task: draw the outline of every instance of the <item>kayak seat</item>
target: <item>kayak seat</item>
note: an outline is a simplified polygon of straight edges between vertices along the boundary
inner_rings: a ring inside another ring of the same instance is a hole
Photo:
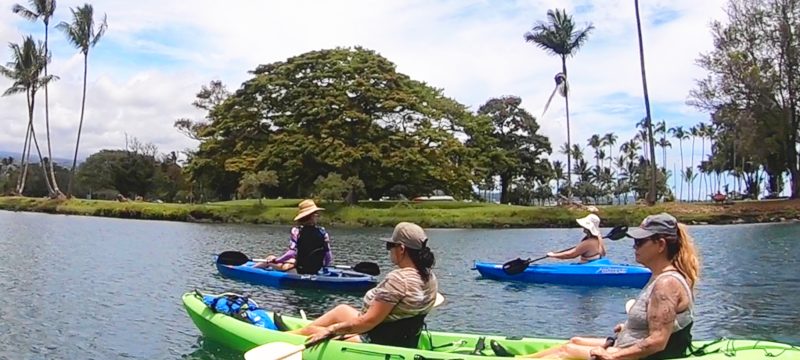
[[[417,348],[423,328],[425,324],[424,320],[427,314],[421,314],[416,316],[389,322],[383,322],[365,334],[370,343],[408,348]]]
[[[285,323],[280,313],[274,311],[273,316],[273,322],[278,331],[287,331],[291,330]]]

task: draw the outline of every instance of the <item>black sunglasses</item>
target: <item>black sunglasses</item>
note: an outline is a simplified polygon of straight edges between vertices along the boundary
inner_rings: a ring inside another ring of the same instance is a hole
[[[634,239],[634,247],[637,248],[641,247],[642,246],[648,241],[654,241],[660,238],[660,236],[656,235],[641,239]]]
[[[387,242],[386,243],[386,250],[390,250],[395,247],[399,246],[401,245],[397,243]]]

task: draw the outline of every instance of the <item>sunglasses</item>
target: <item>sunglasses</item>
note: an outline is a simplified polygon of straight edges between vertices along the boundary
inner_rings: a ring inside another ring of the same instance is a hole
[[[392,249],[398,246],[400,246],[400,244],[390,242],[386,242],[386,249],[387,251]]]
[[[657,236],[651,236],[651,237],[640,239],[634,239],[634,248],[639,248],[645,244],[647,242],[652,240],[653,241],[654,241],[660,238]]]

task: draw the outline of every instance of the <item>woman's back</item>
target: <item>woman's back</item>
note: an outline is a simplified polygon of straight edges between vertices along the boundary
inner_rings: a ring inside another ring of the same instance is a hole
[[[424,281],[415,268],[399,268],[388,273],[384,280],[375,287],[366,293],[363,300],[366,308],[375,300],[396,305],[383,322],[389,322],[426,314],[433,308],[438,290],[438,282],[435,275],[431,272],[427,282]]]

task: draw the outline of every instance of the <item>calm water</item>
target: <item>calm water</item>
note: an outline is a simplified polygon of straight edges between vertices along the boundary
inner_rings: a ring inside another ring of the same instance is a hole
[[[221,278],[212,263],[213,254],[234,248],[255,257],[282,251],[286,243],[288,227],[233,225],[211,225],[4,212],[0,211],[0,286],[4,291],[4,304],[0,308],[0,359],[242,359],[240,354],[203,340],[180,304],[181,294],[196,288],[208,292],[238,291],[250,293],[262,306],[295,315],[301,308],[314,317],[338,302],[360,305],[360,296],[277,289],[245,284]],[[563,338],[578,334],[606,336],[624,316],[624,301],[635,296],[637,289],[603,289],[517,284],[478,279],[476,271],[469,270],[475,258],[503,261],[520,256],[540,256],[549,251],[571,246],[581,234],[578,229],[518,230],[430,230],[431,244],[437,256],[437,274],[447,302],[428,318],[429,328],[440,330]],[[759,338],[800,344],[800,301],[798,224],[692,227],[703,257],[703,278],[699,286],[694,333],[696,338],[736,337]],[[334,239],[334,255],[339,264],[370,260],[378,261],[385,273],[391,268],[384,248],[377,238],[388,236],[391,229],[329,229]],[[630,241],[609,243],[609,255],[615,261],[634,262]]]

